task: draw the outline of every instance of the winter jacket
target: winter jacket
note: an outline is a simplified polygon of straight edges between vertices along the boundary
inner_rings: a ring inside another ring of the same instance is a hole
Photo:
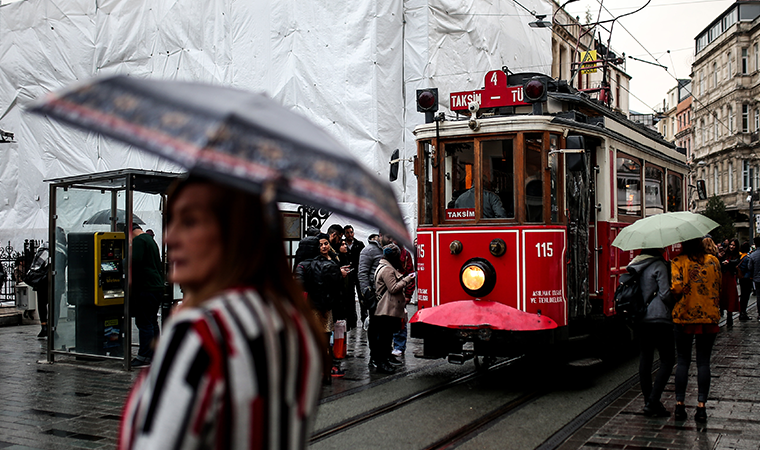
[[[319,239],[315,236],[307,236],[299,242],[294,259],[294,267],[296,267],[303,261],[313,258],[319,254]]]
[[[301,262],[296,266],[295,275],[297,279],[301,282],[305,292],[307,292],[313,308],[323,312],[331,310],[334,304],[339,301],[342,290],[342,275],[339,266],[333,261],[321,255],[319,255],[314,258]]]
[[[402,274],[404,275],[408,275],[415,272],[414,262],[411,253],[407,250],[401,246],[401,254],[400,259],[403,267]],[[412,298],[416,285],[415,280],[412,280],[406,287],[404,290],[404,297],[408,299]]]
[[[643,296],[646,300],[651,299],[642,322],[647,323],[653,323],[672,324],[672,309],[675,302],[671,294],[670,287],[670,276],[668,264],[661,257],[643,254],[635,257],[630,263],[627,268],[629,273],[640,274],[640,283]]]
[[[378,266],[375,284],[378,303],[375,316],[388,316],[400,318],[405,318],[404,308],[405,306],[404,288],[413,280],[408,276],[404,276],[392,266],[388,260],[382,259]]]
[[[677,324],[716,324],[720,321],[719,298],[722,279],[720,263],[715,256],[707,254],[698,262],[691,261],[686,255],[679,255],[671,261],[671,290],[677,301],[673,310],[673,322]]]
[[[370,288],[374,288],[375,284],[374,277],[378,266],[383,257],[383,250],[379,243],[375,241],[370,241],[368,245],[361,251],[359,260],[358,277],[361,290],[363,294]]]
[[[760,251],[756,250],[748,255],[749,261],[749,272],[753,281],[760,283]]]

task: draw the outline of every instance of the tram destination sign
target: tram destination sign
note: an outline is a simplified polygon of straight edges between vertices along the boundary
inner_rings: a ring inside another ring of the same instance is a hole
[[[450,110],[469,112],[468,107],[471,102],[477,102],[482,109],[516,106],[531,105],[523,100],[523,86],[507,86],[507,75],[502,70],[494,70],[487,73],[485,77],[485,89],[450,93]]]

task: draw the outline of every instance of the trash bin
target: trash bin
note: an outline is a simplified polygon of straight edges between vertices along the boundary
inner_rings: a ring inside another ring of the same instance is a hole
[[[15,297],[16,309],[25,311],[32,310],[36,310],[37,304],[37,294],[30,286],[23,282],[20,282],[15,284]]]

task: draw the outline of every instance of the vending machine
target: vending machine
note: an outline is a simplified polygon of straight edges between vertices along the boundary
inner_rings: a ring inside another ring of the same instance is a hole
[[[123,355],[124,317],[124,300],[126,279],[125,262],[126,245],[124,232],[93,232],[89,233],[70,233],[68,239],[68,301],[75,308],[76,334],[75,352],[80,353],[119,357]]]

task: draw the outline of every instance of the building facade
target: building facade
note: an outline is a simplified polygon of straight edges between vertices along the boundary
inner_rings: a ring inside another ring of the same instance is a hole
[[[593,36],[592,27],[580,23],[578,19],[571,16],[554,0],[552,4],[553,11],[552,42],[552,63],[551,76],[557,79],[572,80],[572,86],[582,91],[587,91],[591,98],[600,99],[598,90],[605,82],[609,87],[609,93],[611,97],[609,104],[610,108],[626,116],[629,114],[629,89],[631,76],[625,72],[625,58],[619,56]],[[575,65],[581,62],[582,54],[591,50],[597,51],[598,59],[606,58],[610,62],[607,66],[606,80],[604,71],[600,68],[588,73],[574,73]]]
[[[760,31],[760,1],[736,1],[695,38],[695,61],[692,66],[691,141],[692,149],[690,163],[692,170],[690,174],[690,185],[696,184],[696,180],[705,180],[708,197],[717,196],[723,200],[729,213],[733,215],[740,238],[745,239],[749,236],[749,204],[747,191],[752,187],[758,189],[760,158],[758,152],[760,145]],[[704,210],[707,200],[696,200],[696,210]]]

